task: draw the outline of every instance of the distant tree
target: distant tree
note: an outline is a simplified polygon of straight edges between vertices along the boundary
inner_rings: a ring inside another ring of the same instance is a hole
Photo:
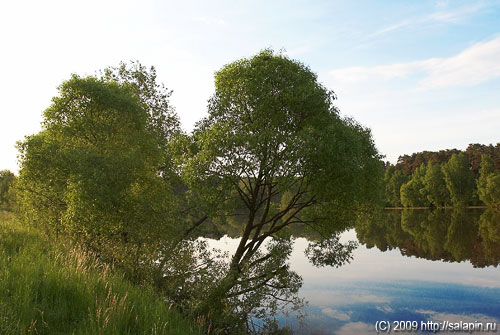
[[[500,170],[500,143],[497,143],[494,147],[491,143],[490,145],[476,144],[469,144],[465,152],[468,157],[470,162],[471,170],[474,174],[476,178],[479,177],[480,163],[481,165],[482,155],[487,155],[491,157],[493,161],[493,164],[497,170]]]
[[[9,191],[14,182],[16,178],[14,174],[11,171],[7,170],[1,170],[0,173],[0,209],[11,209],[10,199],[9,195]]]
[[[447,163],[443,165],[442,169],[448,191],[449,191],[452,204],[456,206],[465,206],[471,204],[474,198],[475,192],[475,184],[474,175],[470,169],[468,157],[463,153],[458,154],[454,154]]]
[[[448,150],[441,150],[437,152],[426,151],[415,153],[411,155],[404,155],[399,157],[396,166],[395,165],[396,170],[401,170],[403,174],[407,175],[411,175],[422,163],[428,164],[430,161],[434,164],[441,164],[445,163],[450,159],[453,154],[457,154],[462,151],[455,149],[450,149]]]
[[[403,174],[400,170],[396,170],[392,165],[391,167],[387,168],[384,176],[385,186],[385,197],[387,205],[394,206],[396,207],[401,206],[401,201],[400,190],[402,185],[409,181],[410,177]]]
[[[426,169],[426,173],[424,179],[424,185],[427,196],[428,201],[435,206],[439,207],[449,205],[451,202],[449,192],[446,186],[446,184],[442,170],[441,165],[436,164],[432,164],[432,162],[429,162]]]
[[[408,207],[429,206],[429,202],[427,198],[427,193],[424,182],[425,177],[426,173],[426,166],[423,162],[413,173],[410,180],[406,183],[401,186],[400,195],[401,193],[401,202],[403,206]]]
[[[479,177],[477,180],[477,190],[479,199],[489,206],[500,206],[500,170],[495,169],[493,159],[488,155],[482,155],[480,171],[479,172]]]

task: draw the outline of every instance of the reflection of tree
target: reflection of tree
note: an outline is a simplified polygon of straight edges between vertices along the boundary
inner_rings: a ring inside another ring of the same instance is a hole
[[[360,220],[356,225],[357,239],[358,237],[359,242],[365,244],[369,249],[375,246],[380,250],[384,251],[393,249],[396,241],[406,240],[410,239],[405,232],[402,231],[400,221],[401,223],[400,212],[398,211],[389,211],[385,213],[380,213],[372,218],[365,218],[364,220]]]
[[[449,211],[437,210],[432,212],[426,211],[421,211],[405,210],[401,215],[401,225],[403,230],[409,233],[411,237],[411,241],[405,242],[414,248],[406,250],[406,254],[433,260],[444,260],[449,261],[453,260],[449,253],[444,247],[443,241],[445,240],[447,231],[447,222],[449,222]]]
[[[474,221],[469,210],[462,209],[457,209],[452,212],[450,223],[448,227],[448,233],[446,237],[445,247],[452,255],[455,260],[459,262],[464,261],[471,258],[475,245],[477,242],[478,231],[477,220],[477,215]]]
[[[500,211],[489,209],[483,212],[463,209],[455,209],[451,210],[419,210],[387,211],[376,220],[360,222],[356,226],[356,230],[359,241],[369,248],[375,246],[383,251],[399,248],[402,254],[408,256],[414,256],[431,260],[441,260],[451,262],[458,262],[470,260],[474,267],[497,266],[500,262]]]
[[[482,259],[488,264],[500,264],[500,211],[490,208],[486,209],[479,219],[479,235],[482,240]]]

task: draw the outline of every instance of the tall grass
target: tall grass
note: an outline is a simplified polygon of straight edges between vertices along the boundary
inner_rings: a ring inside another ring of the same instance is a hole
[[[203,332],[195,323],[185,319],[179,313],[155,296],[151,288],[134,286],[115,270],[99,262],[92,256],[73,246],[59,242],[48,241],[45,236],[35,229],[18,224],[12,214],[0,213],[0,334],[85,334],[94,335],[117,334],[202,334]]]

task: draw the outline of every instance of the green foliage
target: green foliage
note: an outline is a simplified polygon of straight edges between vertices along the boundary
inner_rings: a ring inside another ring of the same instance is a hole
[[[205,208],[213,220],[220,220],[243,209],[246,219],[242,229],[242,237],[223,279],[199,310],[212,312],[214,322],[231,324],[230,329],[256,316],[266,307],[276,311],[282,304],[273,297],[281,297],[285,303],[300,304],[296,296],[300,280],[285,263],[290,251],[290,235],[285,231],[293,223],[311,225],[326,236],[353,223],[359,210],[368,204],[376,203],[380,198],[383,165],[373,143],[370,131],[350,119],[340,117],[333,104],[334,95],[318,82],[316,76],[305,65],[269,50],[264,50],[252,58],[240,60],[227,65],[216,73],[215,82],[216,91],[209,102],[209,116],[197,124],[192,136],[179,138],[180,154],[177,163],[192,196],[191,202],[201,208]],[[220,306],[228,306],[239,318],[228,320]],[[267,253],[260,250],[269,239]]]
[[[385,193],[386,205],[398,207],[401,199],[397,197],[400,191],[396,180],[400,181],[412,174],[423,164],[427,164],[428,168],[424,182],[428,200],[430,204],[438,207],[450,205],[456,206],[477,205],[480,201],[478,192],[483,192],[482,196],[491,206],[495,206],[487,193],[492,195],[497,193],[499,178],[493,177],[489,181],[484,172],[480,182],[480,163],[483,155],[488,155],[491,161],[489,163],[494,170],[498,171],[500,167],[500,142],[495,146],[491,145],[470,144],[464,152],[456,149],[433,152],[425,151],[399,157],[397,165],[387,167],[384,181],[386,186]],[[412,183],[405,188],[406,202],[419,196],[419,184]],[[475,185],[472,181],[475,177],[476,183],[483,190],[473,190]],[[454,169],[449,166],[451,158],[458,155],[462,158],[453,158]],[[453,201],[450,193],[452,189],[454,193]],[[467,164],[469,172],[464,168]],[[443,172],[447,171],[447,179]],[[441,172],[437,167],[441,165]],[[486,185],[490,185],[487,192]],[[406,179],[403,183],[409,182]],[[459,164],[463,168],[458,168]]]
[[[0,173],[0,210],[4,209],[8,210],[12,209],[13,204],[12,203],[12,185],[15,183],[16,179],[15,175],[11,171],[7,170],[1,170]]]
[[[500,206],[500,171],[495,169],[493,159],[487,155],[482,155],[481,166],[479,173],[479,177],[477,181],[477,190],[479,199],[489,206]]]
[[[50,241],[36,229],[30,228],[15,222],[13,215],[0,215],[0,334],[103,334],[204,334],[203,330],[194,323],[184,318],[174,309],[156,296],[150,286],[134,286],[116,269],[97,260],[93,254],[84,252],[78,247],[67,243]]]
[[[44,113],[43,130],[38,134],[27,137],[19,146],[21,166],[19,181],[19,199],[22,205],[21,213],[30,222],[44,227],[47,233],[57,235],[63,233],[72,235],[88,248],[100,253],[101,257],[122,265],[138,276],[143,267],[152,262],[158,242],[166,238],[168,234],[167,226],[174,221],[175,205],[172,188],[166,179],[161,177],[159,172],[163,159],[155,134],[148,126],[153,121],[132,86],[91,77],[81,78],[75,75],[59,87],[60,95],[54,98],[52,104]]]
[[[391,165],[386,171],[384,176],[385,184],[385,193],[386,203],[395,207],[401,206],[401,199],[400,190],[402,185],[408,182],[410,178],[402,173],[401,171],[395,169]]]
[[[410,180],[406,183],[402,185],[400,190],[401,200],[402,205],[406,207],[412,207],[427,206],[429,205],[429,201],[427,197],[427,191],[425,187],[426,166],[422,163],[413,173]]]
[[[116,82],[121,85],[125,85],[129,87],[138,98],[143,108],[147,111],[148,115],[147,129],[154,134],[157,146],[161,149],[163,156],[159,167],[163,176],[174,177],[170,170],[172,166],[169,144],[172,137],[180,133],[180,121],[169,101],[172,91],[168,90],[163,84],[157,82],[157,77],[156,70],[153,66],[148,69],[137,61],[128,64],[121,62],[118,67],[109,67],[100,72],[101,79],[107,82]]]
[[[426,169],[426,173],[424,179],[424,185],[427,196],[428,201],[432,204],[437,207],[441,207],[449,205],[451,202],[449,192],[447,188],[442,169],[441,165],[437,165],[429,163]]]
[[[469,166],[469,161],[466,155],[462,153],[458,154],[454,154],[447,163],[443,165],[442,170],[444,175],[446,186],[450,194],[452,204],[456,206],[465,206],[471,204],[474,198],[476,190],[475,189],[475,183],[474,176]]]

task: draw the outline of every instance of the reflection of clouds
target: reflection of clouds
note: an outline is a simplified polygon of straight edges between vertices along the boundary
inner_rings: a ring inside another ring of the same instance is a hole
[[[426,310],[417,310],[414,312],[421,314],[434,314],[438,313],[436,311]]]
[[[303,289],[300,294],[305,297],[311,305],[320,306],[345,305],[363,303],[389,303],[391,298],[368,293],[363,293],[358,291],[350,290],[347,292],[328,290],[309,290]]]
[[[327,315],[333,318],[335,318],[342,321],[349,321],[350,319],[351,312],[348,314],[344,312],[337,310],[329,308],[325,308],[321,310],[322,313]]]
[[[387,313],[391,313],[395,311],[389,306],[387,305],[385,306],[377,306],[376,309],[383,312]]]
[[[374,326],[363,322],[353,322],[355,323],[350,323],[346,324],[336,331],[335,334],[340,335],[356,335],[367,334],[373,332],[374,328]]]

